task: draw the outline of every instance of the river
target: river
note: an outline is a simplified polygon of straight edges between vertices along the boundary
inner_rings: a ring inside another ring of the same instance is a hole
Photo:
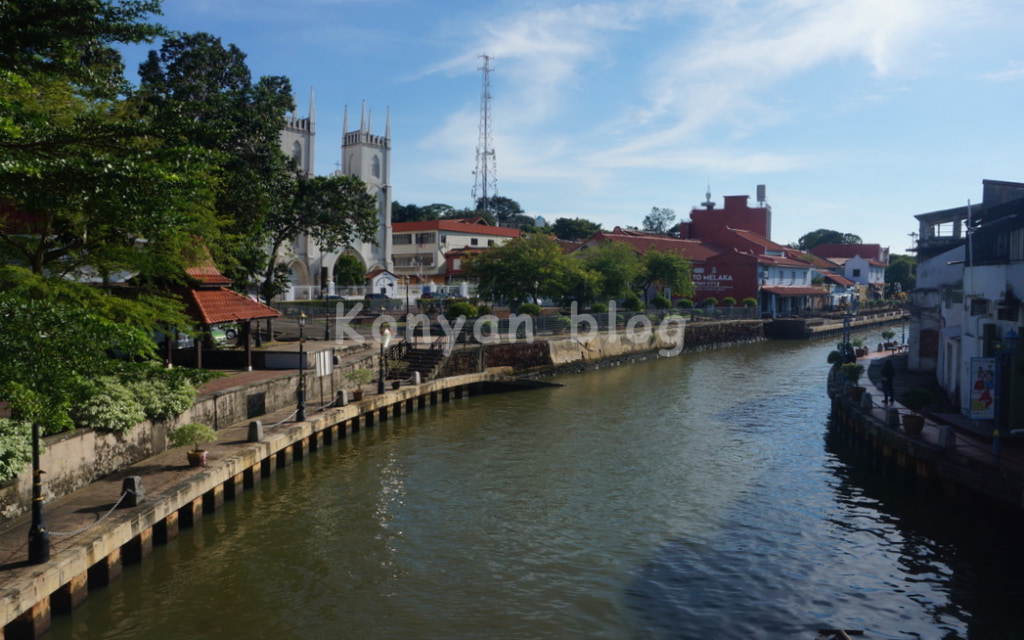
[[[305,639],[690,639],[815,638],[819,627],[866,631],[866,638],[1024,638],[1023,555],[1006,529],[1020,525],[906,486],[902,475],[846,452],[830,434],[825,383],[830,342],[772,342],[711,351],[556,378],[562,387],[464,399],[393,419],[320,451],[277,473],[134,566],[110,587],[94,591],[73,615],[57,617],[49,638],[62,639],[300,638]],[[868,345],[881,341],[876,333],[864,333]]]

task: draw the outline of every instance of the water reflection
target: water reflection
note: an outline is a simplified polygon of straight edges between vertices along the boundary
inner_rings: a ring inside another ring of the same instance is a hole
[[[981,513],[936,516],[936,499],[903,488],[902,477],[853,458],[829,435],[823,381],[830,344],[774,343],[690,355],[560,378],[566,387],[461,400],[385,422],[283,470],[137,567],[108,589],[97,591],[73,617],[59,619],[54,638],[284,637],[405,639],[410,638],[801,638],[825,626],[869,630],[871,638],[1004,638],[1024,636],[1015,577],[1024,563],[1000,524],[984,520]]]

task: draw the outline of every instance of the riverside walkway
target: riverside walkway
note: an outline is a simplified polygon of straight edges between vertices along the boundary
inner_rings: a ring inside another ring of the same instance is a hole
[[[894,455],[901,466],[915,468],[919,476],[939,480],[943,487],[956,492],[966,489],[975,491],[1024,515],[1024,438],[1014,437],[993,438],[986,430],[946,402],[932,375],[907,371],[905,355],[895,355],[889,352],[874,352],[857,360],[865,366],[869,381],[870,406],[861,405],[848,411],[852,404],[839,405],[840,420],[858,413],[866,419],[859,421],[858,433],[851,438],[868,439],[888,457]],[[896,408],[901,414],[910,412],[898,402],[884,404],[880,371],[886,358],[892,358],[895,365],[894,394],[898,401],[904,390],[917,387],[926,388],[933,392],[935,400],[925,411],[924,429],[920,435],[909,436],[899,427],[889,423],[891,410]],[[875,429],[866,425],[879,425]]]

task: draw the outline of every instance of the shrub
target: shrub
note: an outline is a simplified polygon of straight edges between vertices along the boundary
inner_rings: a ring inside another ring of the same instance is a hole
[[[827,358],[827,363],[834,365],[841,364],[843,359],[840,351],[836,350],[829,351]]]
[[[540,314],[541,310],[540,306],[535,303],[526,302],[520,305],[517,309],[517,313],[521,315],[531,315],[535,316]]]
[[[921,410],[932,402],[933,398],[932,392],[927,389],[921,388],[910,388],[903,392],[900,397],[900,403],[916,414],[920,414]]]
[[[448,305],[446,311],[446,317],[450,319],[455,319],[459,317],[465,317],[470,320],[478,317],[478,312],[477,307],[466,301],[460,301]]]
[[[607,305],[603,303],[594,303],[590,308],[591,311],[595,313],[607,313],[608,309]]]
[[[623,306],[624,309],[630,311],[639,311],[643,309],[644,305],[640,298],[634,294],[629,296],[624,299]]]
[[[476,304],[477,312],[477,317],[493,313],[491,306],[484,303]]]
[[[736,299],[732,297],[728,296],[722,299],[722,305],[728,307],[733,307],[736,303]]]
[[[5,482],[19,473],[32,459],[32,433],[30,423],[6,418],[0,418],[0,483]]]
[[[72,417],[77,427],[117,432],[127,432],[146,418],[146,411],[134,393],[115,378],[107,376],[93,380],[90,397],[75,408],[72,413]]]
[[[192,445],[195,451],[199,451],[201,443],[211,442],[215,441],[218,436],[217,432],[206,424],[200,423],[189,423],[176,428],[169,433],[168,437],[172,445],[176,447],[187,445]]]
[[[882,338],[887,341],[891,341],[895,336],[895,331],[889,330],[883,330],[881,333]]]
[[[355,369],[344,374],[345,378],[351,383],[358,386],[369,383],[373,378],[373,371],[368,368],[358,368],[360,369]]]
[[[857,363],[846,363],[841,366],[841,370],[844,376],[851,382],[856,385],[864,371],[864,366]]]
[[[671,303],[666,297],[659,295],[651,299],[651,304],[657,309],[666,309],[670,307]]]
[[[182,376],[171,378],[156,376],[152,376],[127,382],[125,386],[133,393],[145,412],[146,417],[152,420],[160,420],[175,417],[187,411],[194,403],[197,393],[195,386],[186,378]]]
[[[688,309],[693,308],[694,302],[690,299],[684,298],[679,301],[678,306],[683,309]]]
[[[742,300],[741,304],[746,307],[750,308],[751,307],[755,307],[757,304],[757,300],[751,297],[747,297]]]
[[[713,297],[708,297],[703,300],[702,305],[708,307],[718,307],[718,302],[717,298]]]

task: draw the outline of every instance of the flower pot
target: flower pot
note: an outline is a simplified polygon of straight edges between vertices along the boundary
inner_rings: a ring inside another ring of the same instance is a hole
[[[357,389],[352,392],[352,397],[354,401],[361,401],[363,398],[363,392],[361,389]]]
[[[924,426],[924,417],[916,414],[903,414],[901,417],[904,431],[911,436],[917,436],[921,434]]]
[[[396,390],[400,389],[401,385],[401,381],[400,380],[396,380],[392,382],[392,390]]]
[[[856,386],[851,386],[849,389],[849,394],[851,398],[855,401],[859,402],[866,390],[866,387]]]
[[[207,450],[188,450],[187,455],[188,461],[191,467],[205,467],[206,465]]]

